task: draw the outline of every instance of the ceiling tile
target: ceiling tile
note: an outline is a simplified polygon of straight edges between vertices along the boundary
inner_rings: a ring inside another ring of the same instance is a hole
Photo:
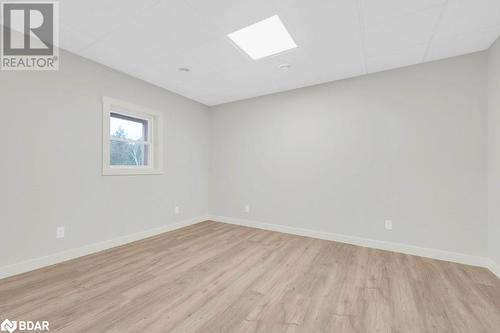
[[[436,60],[465,54],[488,49],[500,34],[500,25],[489,29],[481,30],[469,33],[434,39],[429,49],[425,60],[428,61]]]
[[[427,47],[427,43],[414,45],[409,47],[404,50],[400,50],[396,52],[382,52],[367,59],[367,67],[369,72],[376,72],[420,63],[424,57],[425,52]]]
[[[372,26],[366,28],[366,35],[365,39],[366,53],[367,59],[383,52],[402,50],[406,49],[412,45],[428,43],[433,35],[440,16],[444,8],[443,6],[436,6],[429,9],[397,17],[376,25]]]
[[[59,40],[59,47],[60,47],[74,53],[77,53],[91,44],[97,39],[97,36],[92,35],[88,32],[77,29],[66,23],[61,23],[60,29]]]
[[[385,21],[426,9],[435,6],[445,4],[446,0],[375,0],[360,0],[362,10],[363,14],[364,24],[368,26],[381,23]]]
[[[447,7],[439,26],[439,35],[459,35],[481,29],[491,28],[500,24],[500,0],[449,0]]]
[[[161,0],[143,0],[139,1],[131,0],[65,0],[59,2],[61,23],[68,23],[75,28],[95,36],[102,36],[126,24],[132,19],[144,11],[150,8]]]
[[[262,20],[277,14],[277,10],[276,1],[270,0],[254,0],[250,1],[244,0],[185,0],[189,5],[201,15],[205,17],[218,27],[224,35],[225,35]]]
[[[221,86],[214,82],[214,77],[219,77],[219,73],[228,73],[245,68],[254,62],[243,55],[228,41],[224,37],[210,42],[204,43],[198,47],[176,54],[165,55],[165,57],[158,61],[145,63],[135,69],[142,74],[141,78],[150,80],[156,82],[162,82],[170,86],[177,84],[187,90],[191,90],[190,95],[198,90],[203,94],[208,94],[216,89],[223,91],[226,86]],[[186,73],[178,70],[181,67],[188,68],[190,71]]]
[[[212,74],[213,71],[231,71],[240,68],[246,67],[250,64],[255,63],[251,59],[238,48],[226,37],[222,37],[209,41],[180,54],[181,59],[175,60],[180,65],[191,68],[193,73]]]

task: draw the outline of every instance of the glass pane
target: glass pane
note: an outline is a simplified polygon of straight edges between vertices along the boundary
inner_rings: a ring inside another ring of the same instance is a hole
[[[147,144],[111,140],[110,145],[110,166],[148,166],[149,145]]]
[[[111,137],[133,140],[147,141],[147,120],[136,118],[131,117],[115,113],[111,113],[110,122],[110,133]]]

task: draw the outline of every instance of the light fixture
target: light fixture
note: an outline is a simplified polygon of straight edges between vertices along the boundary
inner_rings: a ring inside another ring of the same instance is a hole
[[[185,67],[180,67],[177,69],[181,72],[190,72],[190,69]]]
[[[256,60],[291,49],[298,47],[288,32],[277,14],[268,18],[227,35],[236,45],[249,55],[252,59]]]

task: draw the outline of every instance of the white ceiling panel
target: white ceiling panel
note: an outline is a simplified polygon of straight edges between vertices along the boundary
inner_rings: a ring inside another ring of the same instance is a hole
[[[245,0],[186,0],[189,5],[196,11],[208,19],[225,35],[272,16],[276,14],[277,10],[277,6],[276,1],[270,0],[255,0],[251,1]]]
[[[460,35],[500,25],[500,0],[449,0],[445,11],[441,20],[439,28],[437,32],[441,36]]]
[[[367,27],[381,23],[399,17],[427,9],[431,7],[445,4],[446,0],[422,0],[418,1],[412,0],[360,0],[363,13],[364,22]]]
[[[365,74],[483,50],[489,47],[500,33],[500,0],[252,0],[68,0],[61,3],[61,47],[83,56],[208,105],[212,105]],[[227,34],[274,15],[278,15],[298,46],[294,49],[256,61],[252,60],[227,38]],[[289,71],[279,70],[280,64],[291,64]],[[189,68],[191,72],[180,72],[179,67]]]
[[[80,30],[92,35],[99,37],[104,35],[115,29],[122,27],[130,22],[130,20],[147,10],[157,3],[163,0],[142,0],[138,1],[134,0],[64,0],[59,2],[60,19],[62,23],[67,23]]]
[[[367,58],[367,67],[369,72],[377,72],[400,67],[421,63],[426,51],[427,47],[426,42],[421,44],[417,44],[395,52],[381,52],[371,57]]]
[[[411,45],[427,43],[431,40],[440,16],[444,8],[443,6],[435,6],[424,10],[411,13],[389,19],[381,23],[366,28],[366,53],[367,57],[371,57],[383,51],[386,52],[393,50],[395,51],[405,49]]]
[[[500,24],[499,26],[487,29],[452,36],[445,38],[436,38],[430,46],[427,54],[425,60],[428,61],[436,60],[448,57],[457,56],[470,53],[470,50],[483,50],[489,48],[494,40],[500,35]]]
[[[74,53],[78,53],[85,48],[93,43],[98,37],[93,35],[87,31],[83,31],[74,27],[70,24],[61,22],[60,32],[59,39],[59,46],[62,48]]]

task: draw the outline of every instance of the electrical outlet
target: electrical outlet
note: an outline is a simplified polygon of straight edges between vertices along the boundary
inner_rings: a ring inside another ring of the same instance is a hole
[[[393,224],[392,220],[386,220],[385,223],[385,229],[388,230],[392,230],[393,228]]]
[[[56,228],[56,238],[59,239],[64,238],[65,236],[65,228],[62,226]]]
[[[180,209],[177,205],[174,209],[175,216],[176,214],[177,216],[180,212]]]
[[[244,206],[244,209],[245,213],[249,213],[250,211],[250,204],[249,206],[248,204]]]

